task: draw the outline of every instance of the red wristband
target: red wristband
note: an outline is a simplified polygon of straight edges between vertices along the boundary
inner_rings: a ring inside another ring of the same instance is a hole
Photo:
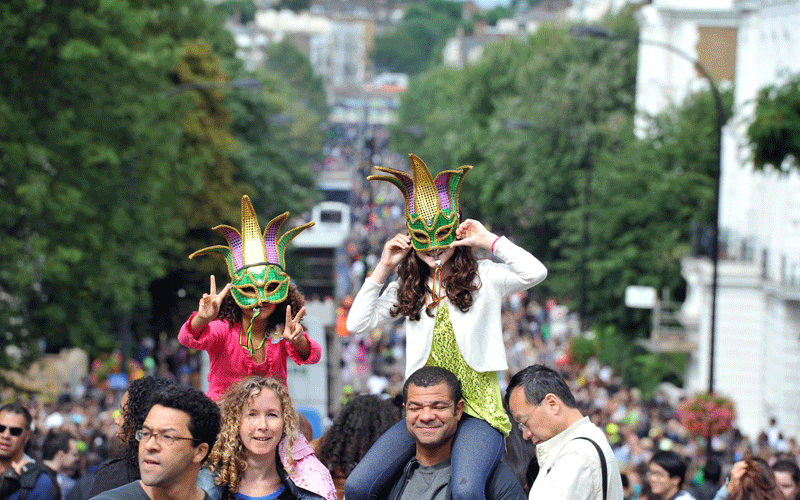
[[[496,243],[501,237],[502,236],[498,236],[493,242],[491,246],[491,253],[494,253],[494,247]]]

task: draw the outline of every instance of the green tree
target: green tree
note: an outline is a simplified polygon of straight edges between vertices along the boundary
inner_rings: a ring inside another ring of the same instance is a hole
[[[617,366],[629,382],[648,388],[663,378],[678,381],[683,357],[649,354],[633,344],[634,338],[648,335],[649,320],[645,312],[624,307],[624,287],[632,284],[668,287],[679,294],[683,286],[678,260],[689,253],[689,233],[691,224],[708,222],[713,204],[716,130],[716,109],[709,93],[699,93],[682,105],[652,118],[647,140],[639,140],[633,132],[636,55],[635,44],[570,38],[565,28],[545,26],[527,40],[507,40],[487,47],[481,60],[462,70],[435,68],[414,78],[402,101],[399,124],[391,133],[395,150],[416,153],[435,171],[469,163],[477,167],[465,178],[461,201],[465,215],[485,221],[500,233],[509,234],[543,261],[551,272],[535,292],[568,301],[577,310],[583,254],[584,215],[588,215],[589,236],[586,251],[586,310],[598,330],[617,332],[606,337],[624,357]],[[638,27],[629,11],[603,20],[606,27],[619,35],[636,36]],[[728,91],[723,98],[729,108],[733,96]],[[612,352],[604,345],[601,356]]]
[[[215,7],[216,11],[228,18],[234,18],[239,24],[248,24],[254,20],[256,11],[257,9],[255,3],[251,0],[226,0],[216,4]]]
[[[208,7],[200,0],[189,3],[153,2],[114,3],[89,1],[74,3],[12,1],[0,5],[2,32],[6,34],[0,55],[0,131],[3,167],[2,200],[2,309],[0,313],[6,342],[20,347],[22,354],[33,354],[42,339],[51,348],[70,344],[100,348],[111,346],[114,330],[127,328],[132,316],[148,303],[147,285],[164,270],[163,249],[173,244],[180,233],[175,216],[174,187],[180,187],[181,173],[175,167],[179,149],[172,139],[181,136],[180,123],[171,118],[178,104],[161,96],[185,39],[195,37],[208,16]],[[14,365],[4,349],[0,356],[0,366]]]
[[[268,46],[266,50],[266,68],[279,76],[284,89],[292,89],[293,100],[298,102],[321,118],[328,117],[329,111],[322,77],[314,73],[309,59],[297,46],[288,41],[282,41]]]
[[[267,124],[273,112],[305,115],[288,89],[234,99],[246,93],[225,88],[230,79],[241,75],[232,40],[223,27],[223,18],[204,0],[108,2],[51,2],[15,0],[0,5],[0,133],[0,334],[4,339],[0,367],[21,367],[43,347],[51,351],[63,346],[81,346],[95,353],[118,346],[119,339],[174,331],[158,314],[175,301],[175,291],[183,286],[181,271],[194,272],[185,255],[212,240],[196,234],[222,222],[237,223],[240,194],[291,193],[292,204],[263,202],[269,209],[304,206],[297,199],[311,199],[307,152],[314,135],[300,125],[311,127],[312,119],[301,120],[280,142],[248,131],[248,120]],[[283,156],[303,160],[290,166],[298,175],[285,174],[287,162],[263,163],[262,156],[242,157],[241,148],[287,149]],[[278,179],[267,186],[247,186],[261,178]],[[195,85],[195,90],[175,93],[181,84]],[[176,288],[162,287],[166,278],[175,277]],[[246,116],[255,109],[265,112],[254,117]]]
[[[493,26],[497,25],[498,20],[512,17],[513,11],[511,8],[503,6],[497,6],[484,13],[479,14],[475,16],[474,20],[480,20],[485,21],[487,25]]]
[[[304,10],[308,10],[311,4],[311,0],[279,0],[273,8],[280,10],[284,9],[288,9],[297,12]]]
[[[527,40],[510,39],[487,47],[481,60],[462,70],[437,68],[413,80],[402,101],[399,126],[394,131],[393,140],[398,150],[415,152],[437,169],[470,163],[484,170],[483,175],[470,174],[466,177],[462,204],[471,216],[476,216],[507,232],[516,232],[520,241],[546,262],[555,262],[561,258],[561,248],[552,243],[562,230],[564,213],[580,201],[578,184],[586,156],[587,138],[597,130],[614,130],[623,116],[632,114],[636,62],[635,49],[627,45],[601,45],[572,40],[563,28],[544,27]],[[607,21],[618,32],[635,31],[635,22],[629,17]],[[424,129],[424,137],[418,138],[407,131]]]
[[[761,169],[769,165],[782,170],[787,166],[798,168],[800,156],[800,75],[795,75],[784,84],[768,86],[759,91],[756,101],[754,118],[747,131],[749,141],[753,149],[754,163],[756,168]]]
[[[428,0],[427,2],[413,5],[408,9],[403,19],[392,32],[382,35],[376,36],[372,57],[378,71],[400,72],[414,75],[422,72],[441,59],[441,52],[447,39],[454,33],[461,20],[461,3],[448,0]]]
[[[186,236],[168,260],[168,269],[164,277],[151,284],[152,304],[149,334],[155,336],[162,332],[175,332],[197,305],[197,300],[208,287],[209,274],[227,277],[227,269],[221,260],[211,258],[188,260],[187,256],[194,251],[219,241],[221,237],[212,227],[223,222],[238,227],[240,223],[240,199],[242,194],[250,195],[262,224],[286,210],[295,216],[307,211],[318,198],[312,166],[319,162],[323,143],[323,119],[314,108],[327,109],[320,81],[302,78],[311,75],[310,61],[292,46],[283,47],[290,63],[276,66],[282,72],[268,71],[246,77],[259,79],[264,84],[260,90],[235,90],[224,87],[228,77],[221,69],[222,62],[202,44],[191,44],[175,71],[182,83],[219,84],[219,88],[191,90],[181,97],[195,104],[183,120],[185,127],[184,149],[199,171],[208,172],[201,187],[181,202],[182,219],[187,223]]]

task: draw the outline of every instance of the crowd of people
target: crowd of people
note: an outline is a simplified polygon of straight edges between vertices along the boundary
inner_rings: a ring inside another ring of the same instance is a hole
[[[341,376],[349,384],[344,405],[317,440],[301,414],[295,411],[287,381],[287,364],[314,364],[321,359],[321,346],[308,336],[303,325],[305,299],[290,278],[292,263],[283,256],[287,244],[313,221],[280,232],[289,214],[278,215],[262,229],[248,197],[242,197],[242,227],[218,226],[227,243],[200,249],[191,256],[220,255],[227,265],[231,280],[220,287],[212,275],[195,311],[175,335],[180,344],[176,374],[151,367],[123,388],[96,386],[92,380],[50,402],[37,397],[4,403],[0,410],[0,499],[242,499],[492,499],[715,500],[730,499],[796,500],[800,486],[800,449],[794,439],[784,439],[775,421],[760,437],[745,437],[734,428],[707,444],[693,436],[677,420],[673,395],[662,390],[647,398],[594,359],[579,365],[569,354],[569,335],[556,326],[555,308],[537,295],[535,287],[548,273],[535,256],[473,219],[461,219],[458,202],[461,183],[472,167],[464,166],[432,176],[423,161],[410,154],[411,176],[399,169],[397,156],[386,155],[378,174],[369,178],[377,188],[359,191],[355,199],[349,296],[341,304],[347,311]],[[198,384],[193,352],[207,351],[210,362],[207,395],[190,386]],[[331,151],[332,158],[348,158],[354,150],[343,147]]]

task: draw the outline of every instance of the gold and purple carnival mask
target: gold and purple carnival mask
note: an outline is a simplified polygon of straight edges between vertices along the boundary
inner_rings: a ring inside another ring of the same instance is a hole
[[[367,180],[382,180],[390,182],[400,189],[405,198],[407,228],[414,248],[419,251],[427,251],[446,248],[456,239],[456,231],[459,221],[459,194],[464,175],[473,167],[468,165],[460,167],[456,170],[447,170],[440,173],[433,179],[425,163],[413,154],[409,154],[412,167],[413,178],[403,172],[383,167],[374,167],[378,170],[393,175],[370,175]]]
[[[260,306],[264,303],[279,303],[287,298],[290,278],[285,271],[285,247],[297,234],[314,225],[313,221],[292,229],[278,238],[278,231],[289,216],[288,212],[281,214],[270,221],[262,235],[255,212],[249,197],[244,195],[241,202],[241,217],[242,233],[227,225],[219,225],[213,228],[221,232],[228,241],[229,246],[217,245],[199,250],[191,254],[188,258],[211,253],[221,254],[226,260],[232,283],[230,292],[239,306],[248,309]]]

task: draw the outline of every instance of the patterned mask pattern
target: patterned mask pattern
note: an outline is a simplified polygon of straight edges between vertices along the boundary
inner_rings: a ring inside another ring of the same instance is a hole
[[[292,229],[278,238],[278,233],[282,224],[287,220],[289,213],[284,213],[271,220],[262,235],[255,212],[249,197],[244,195],[241,202],[242,233],[229,225],[219,225],[213,228],[221,232],[228,241],[228,246],[218,245],[199,250],[191,254],[189,259],[199,255],[215,253],[223,256],[226,260],[232,284],[230,292],[238,305],[245,309],[258,307],[265,303],[279,303],[285,300],[288,295],[290,277],[285,271],[285,249],[287,244],[302,231],[314,225],[313,221]]]
[[[459,221],[459,195],[464,175],[473,167],[468,165],[460,167],[456,170],[447,170],[440,173],[434,179],[423,161],[413,154],[409,154],[412,167],[412,177],[401,171],[383,167],[374,167],[379,171],[392,175],[370,175],[367,180],[381,180],[389,182],[398,187],[404,195],[405,203],[407,227],[414,248],[419,251],[427,251],[446,248],[456,239],[456,231]]]

